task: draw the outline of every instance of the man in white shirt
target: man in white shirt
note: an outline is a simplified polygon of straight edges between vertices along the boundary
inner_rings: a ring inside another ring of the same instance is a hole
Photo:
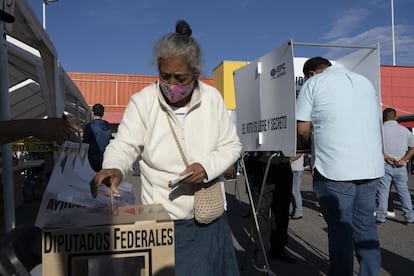
[[[406,164],[414,154],[414,135],[406,128],[398,124],[396,120],[396,110],[392,108],[386,108],[383,112],[383,117],[384,123],[383,127],[384,139],[384,146],[385,174],[381,179],[377,191],[377,209],[376,213],[377,219],[377,224],[385,223],[387,215],[388,200],[391,183],[393,183],[401,201],[401,205],[404,215],[406,223],[414,223],[414,212],[412,206],[412,201],[408,186],[408,177]]]
[[[317,198],[324,218],[328,226],[330,265],[329,275],[353,275],[353,255],[354,249],[360,265],[359,275],[378,275],[381,268],[380,248],[374,213],[375,209],[375,195],[379,179],[384,173],[382,148],[381,113],[379,95],[369,80],[363,76],[349,71],[339,64],[333,66],[326,58],[316,57],[306,61],[303,68],[304,75],[307,80],[301,89],[297,101],[296,112],[298,139],[298,149],[311,149],[311,135],[312,139],[313,173],[313,181],[314,191]]]

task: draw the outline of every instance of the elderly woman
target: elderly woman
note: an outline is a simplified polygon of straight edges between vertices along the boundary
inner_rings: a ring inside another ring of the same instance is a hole
[[[142,204],[162,203],[174,221],[175,233],[175,275],[238,275],[239,273],[226,212],[220,217],[209,224],[199,224],[194,218],[194,191],[191,187],[214,181],[240,157],[241,145],[234,126],[229,117],[220,93],[214,88],[198,80],[201,70],[201,50],[196,40],[191,37],[192,32],[190,26],[184,21],[179,21],[176,26],[176,32],[164,35],[155,45],[155,55],[159,73],[159,79],[131,97],[116,136],[107,147],[104,155],[103,168],[92,181],[92,193],[96,195],[96,187],[108,179],[113,192],[118,192],[117,187],[136,159],[140,157],[140,165],[142,188]],[[173,190],[168,186],[169,181],[192,172],[191,176],[182,182],[177,189]]]

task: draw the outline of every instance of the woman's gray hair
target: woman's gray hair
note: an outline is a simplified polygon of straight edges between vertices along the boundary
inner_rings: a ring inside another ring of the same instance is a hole
[[[195,76],[199,76],[202,70],[201,62],[202,56],[200,47],[198,43],[195,39],[191,37],[192,31],[190,27],[186,21],[181,20],[176,23],[176,32],[167,34],[160,38],[154,47],[154,51],[158,68],[159,70],[160,64],[160,60],[162,59],[181,56],[189,66],[195,75]]]

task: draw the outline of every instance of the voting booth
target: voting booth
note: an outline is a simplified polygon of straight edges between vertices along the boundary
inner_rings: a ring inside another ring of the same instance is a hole
[[[339,59],[335,59],[325,56],[334,63],[339,63],[351,71],[364,75],[372,82],[378,93],[378,104],[380,104],[380,70],[379,49],[378,45],[370,46],[353,46],[295,43],[291,39],[269,53],[234,71],[234,83],[236,100],[237,130],[245,152],[254,151],[281,151],[286,156],[294,156],[296,152],[296,131],[295,104],[296,98],[304,81],[302,70],[303,65],[307,59],[313,57],[294,57],[294,46],[331,47],[336,47],[354,49],[351,53]]]
[[[294,116],[295,104],[293,54],[291,46],[286,44],[264,56],[235,71],[234,76],[236,99],[237,127],[238,133],[242,143],[244,151],[282,151],[288,156],[294,155],[296,141],[291,139],[295,137]]]
[[[307,59],[316,56],[302,57],[294,57],[294,46],[305,46],[327,48],[336,48],[340,49],[347,48],[348,52],[345,56],[335,59],[323,54],[319,55],[331,60],[332,64],[339,63],[349,70],[366,76],[373,84],[378,94],[378,105],[381,106],[379,46],[352,46],[305,43],[295,43],[290,40],[267,54],[234,71],[234,82],[236,102],[236,121],[237,131],[243,146],[243,154],[240,163],[245,173],[245,179],[252,213],[259,239],[265,258],[266,266],[270,268],[266,255],[261,235],[256,212],[260,206],[269,169],[272,159],[281,156],[290,157],[295,156],[297,151],[296,146],[297,141],[295,112],[296,100],[305,81],[302,70],[303,66]],[[253,152],[260,152],[262,151],[270,152],[268,159],[257,206],[254,206],[248,176],[244,164],[244,158]],[[381,121],[382,117],[377,119]]]

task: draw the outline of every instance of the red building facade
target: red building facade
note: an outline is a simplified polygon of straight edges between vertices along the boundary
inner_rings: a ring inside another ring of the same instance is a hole
[[[381,74],[381,91],[382,105],[383,109],[390,107],[397,109],[397,114],[401,120],[400,124],[410,127],[414,127],[414,67],[388,66],[381,66],[380,70]]]
[[[124,110],[132,94],[139,91],[144,87],[158,79],[158,76],[133,75],[121,74],[83,73],[78,73],[72,72],[68,74],[80,90],[90,107],[96,103],[102,103],[105,107],[105,112],[104,119],[115,125],[120,122]],[[381,66],[380,70],[381,76],[381,91],[382,105],[383,109],[389,107],[395,108],[399,117],[405,119],[404,125],[414,127],[414,67],[388,66]],[[215,84],[213,78],[199,78],[203,81],[211,85]]]
[[[96,103],[101,103],[105,108],[104,119],[113,124],[117,124],[122,120],[122,115],[131,95],[138,92],[146,86],[158,79],[158,76],[135,75],[121,74],[91,73],[78,73],[72,72],[68,74],[82,93],[91,108]],[[211,85],[215,85],[212,78],[199,78],[203,81]]]

